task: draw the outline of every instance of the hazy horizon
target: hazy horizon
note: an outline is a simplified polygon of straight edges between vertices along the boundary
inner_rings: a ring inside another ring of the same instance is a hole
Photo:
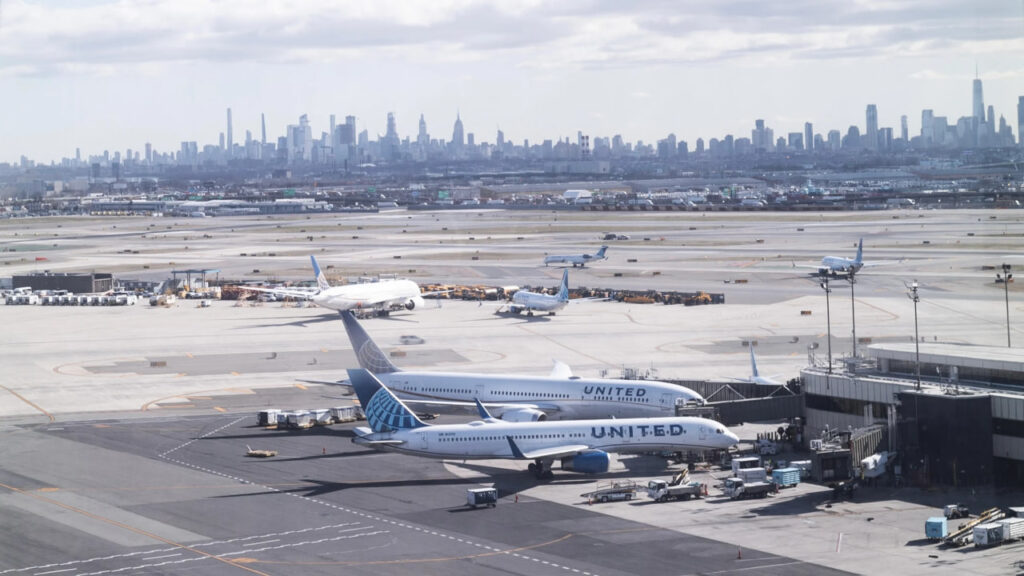
[[[0,88],[6,96],[0,119],[7,137],[0,141],[0,161],[16,162],[22,154],[42,164],[73,155],[142,149],[147,141],[162,153],[177,150],[185,139],[213,145],[226,130],[225,108],[232,107],[234,142],[243,142],[247,128],[259,139],[260,113],[266,113],[268,139],[283,135],[285,127],[307,113],[315,137],[328,130],[329,116],[355,115],[372,138],[384,133],[386,113],[395,112],[400,136],[415,136],[420,113],[425,115],[431,137],[449,140],[457,111],[478,142],[494,142],[498,127],[516,144],[585,135],[654,142],[671,132],[693,145],[697,138],[749,137],[755,118],[763,118],[779,137],[812,121],[816,133],[864,126],[866,105],[877,104],[879,125],[899,129],[899,115],[907,114],[912,137],[920,131],[920,110],[929,108],[953,122],[971,114],[971,84],[976,68],[984,84],[984,100],[1017,131],[1017,99],[1024,91],[1024,2],[878,1],[846,2],[806,0],[770,4],[741,0],[693,4],[654,0],[625,4],[604,0],[558,3],[500,1],[384,2],[369,4],[348,1],[258,5],[240,1],[158,0],[135,3],[7,0],[0,10]]]

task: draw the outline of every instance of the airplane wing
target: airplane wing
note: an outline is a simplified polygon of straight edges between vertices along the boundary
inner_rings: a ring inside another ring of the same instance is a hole
[[[260,292],[269,293],[277,295],[301,299],[310,299],[314,294],[313,292],[303,290],[282,288],[265,288],[244,286],[243,289]]]
[[[510,435],[507,439],[512,450],[513,456],[517,459],[551,459],[572,456],[591,449],[589,445],[566,445],[549,447],[528,452],[522,452]]]

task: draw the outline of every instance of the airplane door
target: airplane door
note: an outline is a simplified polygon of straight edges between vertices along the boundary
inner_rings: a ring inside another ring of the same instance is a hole
[[[475,390],[475,398],[482,402],[486,401],[484,396],[485,392],[485,387],[481,384],[477,384]]]
[[[419,439],[417,443],[418,445],[418,449],[426,451],[429,450],[428,434],[420,434]]]
[[[698,425],[698,434],[699,440],[706,440],[709,432],[708,428],[704,425]]]
[[[669,410],[674,412],[673,398],[673,394],[669,393],[662,393],[661,406],[663,410]]]

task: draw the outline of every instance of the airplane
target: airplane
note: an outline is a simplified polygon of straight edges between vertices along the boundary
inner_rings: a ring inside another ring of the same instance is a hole
[[[387,315],[392,309],[404,307],[408,310],[424,305],[423,294],[415,282],[405,279],[383,280],[372,282],[331,287],[314,257],[310,256],[317,283],[317,290],[311,291],[298,289],[245,287],[246,289],[310,301],[325,308],[340,311],[359,309],[372,309],[379,315]]]
[[[753,346],[750,346],[751,376],[746,379],[732,379],[741,382],[750,383],[765,386],[773,386],[777,387],[788,388],[786,383],[776,381],[774,378],[781,375],[778,374],[770,376],[762,376],[759,371],[757,365]]]
[[[704,398],[693,390],[673,384],[651,380],[629,380],[575,377],[568,366],[558,361],[551,376],[522,376],[518,375],[415,371],[403,371],[395,366],[364,330],[351,311],[340,313],[360,367],[373,373],[406,402],[413,404],[468,407],[478,400],[488,407],[501,411],[501,419],[514,422],[575,419],[674,416],[677,402],[704,404]]]
[[[475,401],[482,420],[459,424],[429,425],[422,421],[378,379],[365,369],[352,369],[347,371],[369,425],[354,428],[353,443],[376,449],[439,459],[501,459],[534,460],[527,468],[539,479],[552,477],[552,464],[559,459],[561,469],[593,474],[607,473],[610,462],[609,453],[727,449],[739,442],[738,437],[721,424],[704,418],[683,417],[608,419],[604,420],[516,423],[494,419],[480,402]]]
[[[567,263],[572,265],[572,267],[584,267],[589,262],[593,262],[608,259],[605,255],[608,245],[600,247],[597,253],[593,254],[559,255],[549,255],[544,258],[544,262],[545,266],[554,263]]]
[[[535,310],[545,312],[551,315],[562,309],[569,303],[568,282],[568,268],[564,272],[558,293],[554,296],[547,294],[520,290],[515,292],[509,305],[509,311],[516,314],[526,311],[528,316],[532,316]]]

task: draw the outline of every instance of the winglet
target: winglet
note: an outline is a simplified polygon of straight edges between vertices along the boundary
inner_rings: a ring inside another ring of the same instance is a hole
[[[395,366],[369,336],[356,319],[354,313],[348,309],[340,312],[346,330],[360,367],[375,374],[381,374],[399,372],[399,368]]]
[[[396,430],[418,428],[428,425],[418,419],[415,414],[396,397],[375,377],[365,369],[349,369],[348,374],[362,407],[368,423],[374,432],[388,432]]]
[[[522,451],[519,448],[511,436],[506,436],[507,440],[510,446],[513,456],[517,459],[526,459],[526,457]]]
[[[482,419],[487,420],[493,419],[493,417],[483,405],[478,398],[474,398],[474,402],[476,403],[477,409],[479,414]]]
[[[557,296],[559,302],[566,302],[569,300],[568,281],[568,269],[566,268],[563,272],[562,280],[560,285],[560,289]]]
[[[314,271],[315,277],[319,290],[322,291],[329,289],[330,285],[321,269],[316,261],[315,256],[311,255],[311,261]]]

